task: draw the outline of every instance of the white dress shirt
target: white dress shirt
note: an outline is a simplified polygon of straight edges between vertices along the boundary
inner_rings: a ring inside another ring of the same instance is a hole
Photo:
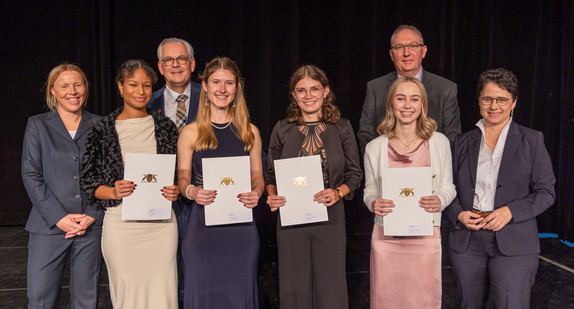
[[[180,94],[170,89],[166,86],[164,90],[164,109],[165,115],[169,118],[175,123],[177,123],[176,114],[177,116],[177,109],[178,105],[176,102],[176,100]],[[184,90],[183,94],[187,95],[188,98],[185,100],[186,116],[188,116],[190,100],[191,92],[191,84],[188,84],[187,88]]]
[[[500,134],[492,154],[487,145],[484,137],[485,133],[484,119],[479,120],[475,125],[482,130],[482,141],[481,141],[477,167],[476,182],[474,194],[473,208],[482,211],[494,211],[494,202],[497,186],[498,175],[508,132],[512,118],[507,123]]]

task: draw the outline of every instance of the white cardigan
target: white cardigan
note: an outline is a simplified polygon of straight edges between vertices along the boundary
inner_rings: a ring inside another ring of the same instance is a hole
[[[433,194],[437,195],[440,201],[440,211],[433,214],[433,226],[440,226],[441,220],[441,213],[451,202],[456,197],[456,192],[452,177],[452,161],[449,140],[441,133],[435,132],[429,140],[429,147],[431,163]],[[366,146],[364,158],[365,176],[364,202],[373,213],[372,203],[375,199],[379,198],[383,195],[379,191],[378,179],[383,176],[382,169],[388,167],[388,136],[382,135],[369,142]],[[380,226],[383,227],[383,216],[375,215],[375,223]]]

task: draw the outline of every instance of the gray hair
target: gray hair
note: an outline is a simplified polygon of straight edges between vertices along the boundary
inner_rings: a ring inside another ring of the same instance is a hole
[[[413,25],[400,25],[400,26],[396,28],[391,37],[390,43],[391,47],[393,46],[393,42],[396,36],[400,31],[408,29],[411,30],[416,33],[419,37],[421,41],[420,43],[424,45],[424,40],[422,34],[418,28],[417,28]]]
[[[157,50],[158,61],[162,61],[162,50],[164,45],[172,43],[179,43],[184,44],[185,47],[190,58],[190,59],[194,59],[194,52],[193,48],[190,44],[190,43],[185,40],[173,37],[174,38],[167,38],[162,41],[158,47]]]

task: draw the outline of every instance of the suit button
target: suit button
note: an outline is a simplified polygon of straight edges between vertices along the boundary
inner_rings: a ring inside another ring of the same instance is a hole
[[[434,191],[433,189],[432,194],[435,194],[435,190]]]
[[[74,162],[75,161],[78,161],[79,160],[78,157],[73,157]]]
[[[75,196],[76,199],[80,199],[81,197],[82,196],[78,194],[76,195]]]
[[[78,176],[74,176],[74,180],[78,180],[80,178]]]
[[[432,175],[433,180],[436,176],[436,173],[435,175]]]

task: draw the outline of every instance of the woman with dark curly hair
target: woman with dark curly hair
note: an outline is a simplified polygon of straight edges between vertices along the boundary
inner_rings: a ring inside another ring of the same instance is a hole
[[[512,117],[517,104],[518,82],[513,73],[503,68],[484,71],[480,76],[477,89],[478,103],[482,117],[474,129],[459,136],[454,143],[453,160],[453,172],[457,195],[452,204],[443,211],[452,225],[449,235],[449,255],[452,262],[462,308],[484,308],[490,292],[496,308],[529,308],[531,291],[537,271],[540,249],[536,217],[553,204],[555,198],[554,189],[555,179],[550,158],[545,146],[542,133],[517,124]]]
[[[314,201],[327,207],[329,221],[311,224],[282,227],[279,219],[277,230],[279,257],[279,280],[281,308],[348,308],[345,266],[346,234],[343,198],[351,199],[353,193],[360,185],[362,176],[357,145],[351,124],[348,120],[341,118],[338,108],[333,104],[335,97],[324,72],[316,66],[306,65],[296,70],[290,81],[290,102],[287,119],[278,122],[272,132],[268,156],[268,166],[266,177],[267,202],[273,211],[286,204],[286,198],[277,194],[274,166],[274,160],[315,155],[320,155],[322,165],[324,189],[314,195]]]
[[[124,153],[175,154],[177,143],[177,129],[170,119],[146,108],[152,94],[152,86],[157,80],[157,75],[148,64],[140,60],[127,60],[121,65],[116,79],[123,105],[96,124],[88,137],[85,153],[82,164],[81,186],[87,195],[90,206],[105,209],[102,236],[102,251],[108,271],[112,304],[116,308],[177,308],[177,269],[176,262],[177,240],[177,224],[173,211],[169,220],[143,221],[132,221],[122,220],[122,198],[131,194],[137,188],[132,179],[124,179]],[[168,200],[175,201],[178,195],[177,185],[163,187],[161,194]]]

